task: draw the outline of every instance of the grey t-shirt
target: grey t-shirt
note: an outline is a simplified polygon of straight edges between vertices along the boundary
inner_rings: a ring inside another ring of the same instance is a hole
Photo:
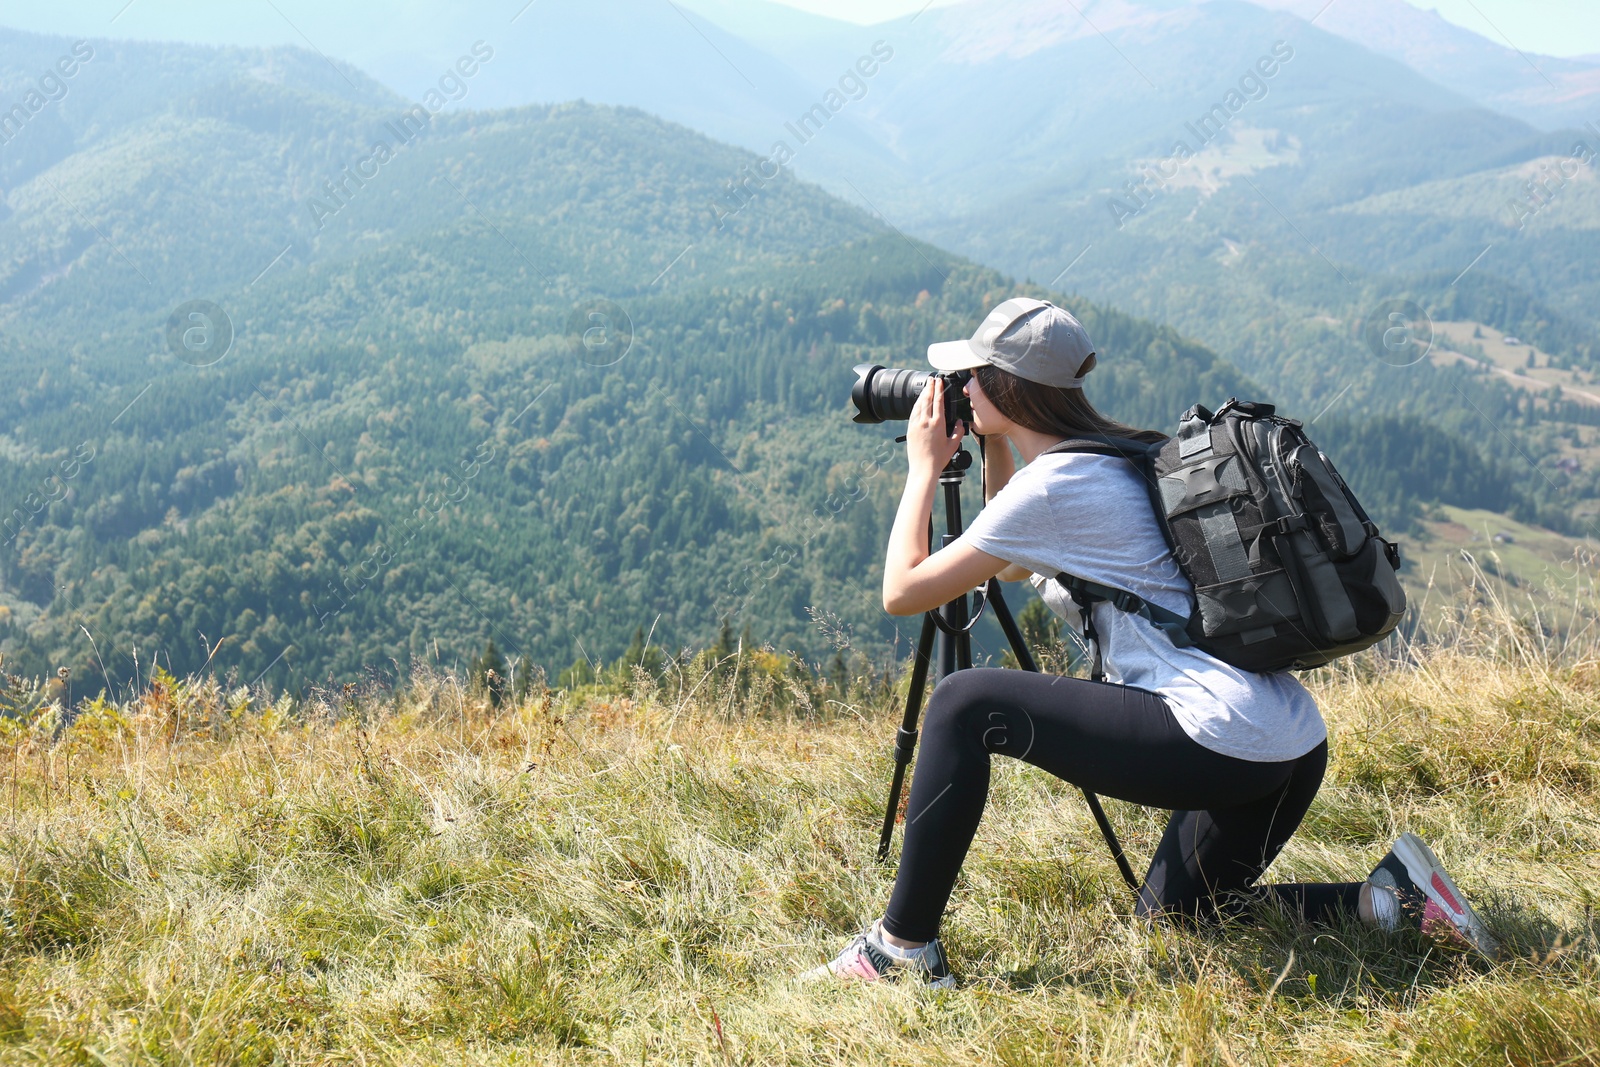
[[[970,546],[1034,572],[1030,579],[1048,606],[1081,633],[1081,612],[1053,577],[1064,572],[1129,592],[1183,615],[1189,614],[1191,586],[1178,567],[1158,525],[1144,486],[1125,459],[1089,454],[1047,454],[1024,466],[981,512],[960,539]],[[1266,674],[1239,670],[1195,648],[1180,648],[1145,619],[1102,602],[1092,607],[1107,679],[1160,693],[1187,734],[1205,748],[1248,761],[1271,762],[1293,759],[1311,750],[1327,736],[1323,719],[1310,693],[1288,672]]]

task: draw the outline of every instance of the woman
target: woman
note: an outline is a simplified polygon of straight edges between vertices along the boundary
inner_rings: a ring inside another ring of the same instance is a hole
[[[1193,648],[1179,648],[1146,620],[1100,601],[1091,608],[1110,683],[989,668],[960,671],[942,680],[930,698],[909,801],[900,866],[887,910],[832,961],[803,976],[871,979],[907,972],[940,986],[954,983],[936,933],[985,804],[991,754],[1012,756],[1102,795],[1174,811],[1138,895],[1137,914],[1208,919],[1256,900],[1276,900],[1308,921],[1326,920],[1342,909],[1391,930],[1404,923],[1452,936],[1492,956],[1495,944],[1426,844],[1405,833],[1365,882],[1254,886],[1303,818],[1322,780],[1327,757],[1326,730],[1312,697],[1292,675],[1244,672]],[[975,432],[986,437],[985,484],[989,503],[959,540],[930,555],[926,536],[939,473],[958,448],[966,427],[944,434],[942,379],[932,380],[911,415],[907,443],[909,473],[888,546],[882,599],[888,612],[905,616],[931,610],[988,581],[1030,579],[1049,607],[1081,628],[1081,613],[1052,577],[1063,572],[1125,590],[1186,616],[1191,588],[1173,560],[1138,474],[1121,458],[1079,453],[1040,455],[1066,438],[1093,432],[1160,441],[1163,435],[1134,430],[1099,415],[1080,389],[1097,360],[1084,329],[1070,314],[1046,302],[1017,297],[992,311],[971,340],[930,345],[929,360],[940,371],[973,370],[967,386]],[[1026,466],[1014,471],[1013,446]]]

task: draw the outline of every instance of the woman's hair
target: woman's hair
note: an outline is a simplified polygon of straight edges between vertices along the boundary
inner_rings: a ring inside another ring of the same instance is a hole
[[[1149,443],[1159,443],[1167,440],[1167,435],[1154,430],[1140,430],[1104,416],[1093,407],[1080,388],[1063,388],[1035,383],[991,365],[982,365],[973,370],[979,385],[985,395],[1006,418],[1020,426],[1036,432],[1067,437],[1095,434],[1130,438]],[[1093,367],[1096,360],[1092,353],[1079,370],[1080,377]]]

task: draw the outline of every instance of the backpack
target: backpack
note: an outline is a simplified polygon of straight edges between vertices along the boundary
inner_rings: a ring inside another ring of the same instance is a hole
[[[1194,589],[1186,618],[1129,593],[1066,574],[1056,576],[1083,612],[1086,636],[1094,645],[1094,677],[1102,676],[1100,653],[1089,606],[1104,599],[1123,611],[1142,615],[1181,647],[1192,646],[1243,670],[1264,672],[1312,668],[1371,646],[1394,630],[1405,613],[1406,597],[1396,575],[1401,562],[1397,544],[1385,540],[1326,456],[1306,436],[1299,421],[1275,415],[1273,405],[1229,400],[1215,414],[1198,404],[1183,412],[1177,435],[1158,445],[1097,434],[1074,438],[1045,450],[1121,456],[1133,462],[1145,481],[1160,526],[1180,569]]]

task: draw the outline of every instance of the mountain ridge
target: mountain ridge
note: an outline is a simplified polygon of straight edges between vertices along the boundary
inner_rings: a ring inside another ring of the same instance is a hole
[[[1600,57],[1591,55],[1565,58],[1526,52],[1497,42],[1444,19],[1436,10],[1424,10],[1402,0],[1343,0],[1317,13],[1316,21],[1334,33],[1403,62],[1424,75],[1491,108],[1548,130],[1582,125],[1600,112]],[[1264,7],[1295,12],[1299,16],[1322,7],[1320,0],[1248,0]]]

